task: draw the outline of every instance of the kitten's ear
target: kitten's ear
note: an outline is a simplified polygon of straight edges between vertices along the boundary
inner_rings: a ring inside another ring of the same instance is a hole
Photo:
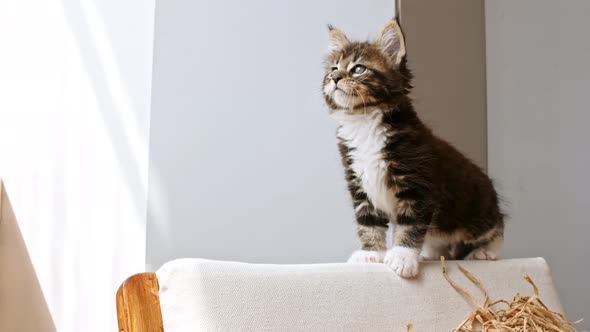
[[[390,20],[384,27],[374,42],[377,46],[381,48],[384,52],[392,58],[396,66],[400,64],[406,54],[406,49],[405,40],[401,28],[396,20]]]
[[[349,41],[344,33],[330,25],[328,25],[329,35],[329,48],[331,52],[343,49],[345,46],[349,44]]]

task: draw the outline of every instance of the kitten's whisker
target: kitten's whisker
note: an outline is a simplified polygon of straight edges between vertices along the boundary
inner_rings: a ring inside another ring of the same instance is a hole
[[[353,87],[353,89],[361,99],[361,100],[363,107],[363,113],[366,114],[367,114],[366,104],[365,97],[364,99],[363,94],[358,87]]]

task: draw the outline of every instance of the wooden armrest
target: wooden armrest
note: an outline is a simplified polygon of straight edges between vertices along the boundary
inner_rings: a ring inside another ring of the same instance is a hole
[[[125,280],[119,288],[116,295],[118,326],[120,332],[159,332],[163,331],[163,324],[159,298],[159,284],[156,274],[152,272],[147,272],[134,275]]]

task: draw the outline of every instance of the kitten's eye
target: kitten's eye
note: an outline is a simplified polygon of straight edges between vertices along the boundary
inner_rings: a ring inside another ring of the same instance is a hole
[[[339,67],[334,66],[332,67],[331,68],[332,73],[333,72],[339,69],[337,68]]]
[[[351,73],[352,73],[356,75],[360,75],[366,72],[367,68],[365,66],[361,65],[356,65],[351,69]]]

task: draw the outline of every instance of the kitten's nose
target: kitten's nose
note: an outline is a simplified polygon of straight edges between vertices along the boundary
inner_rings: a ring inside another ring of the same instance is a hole
[[[331,78],[334,82],[335,84],[339,83],[337,82],[342,79],[342,74],[339,72],[337,71],[331,74]]]

